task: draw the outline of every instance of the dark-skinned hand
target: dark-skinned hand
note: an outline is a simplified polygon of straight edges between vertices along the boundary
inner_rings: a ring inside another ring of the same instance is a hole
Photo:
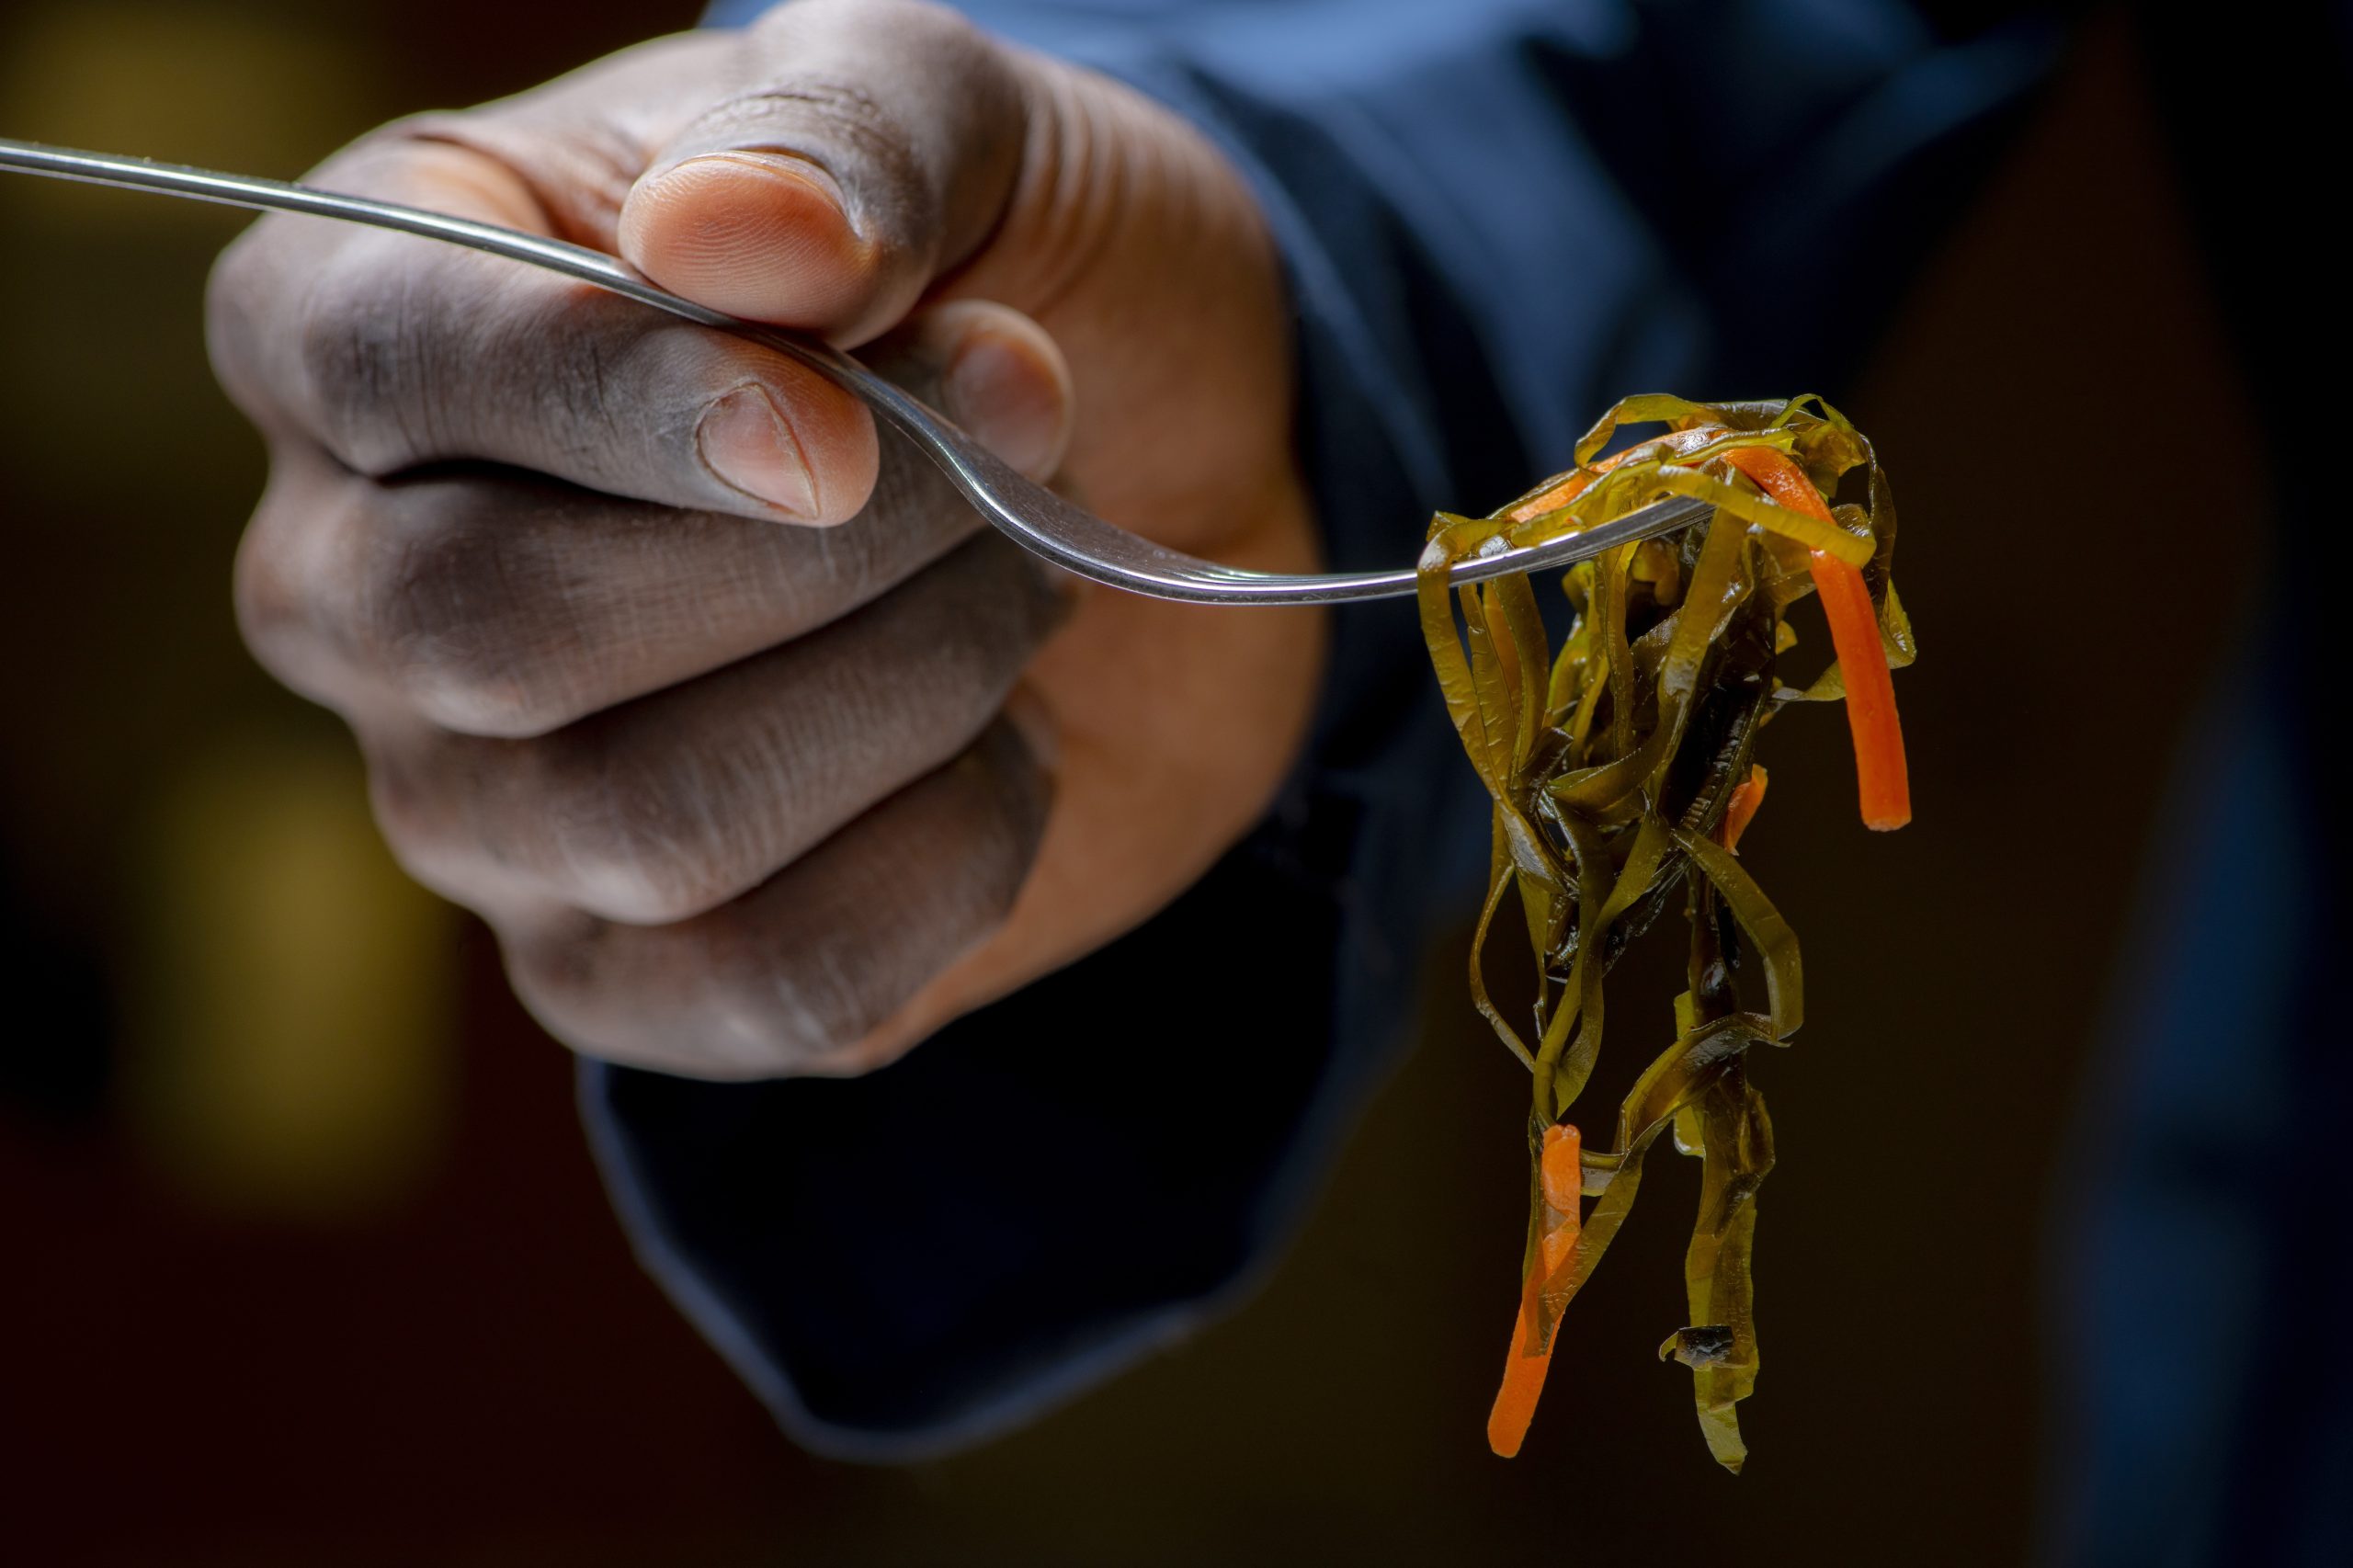
[[[525,1002],[567,1044],[608,1059],[710,1078],[861,1072],[1137,924],[1178,893],[1259,816],[1302,742],[1324,634],[1314,612],[1179,608],[1063,581],[987,532],[933,471],[846,394],[777,353],[512,264],[404,236],[271,217],[232,247],[213,283],[209,331],[221,379],[269,441],[273,476],[240,553],[236,597],[249,644],[279,679],[343,714],[362,743],[381,828],[415,877],[489,920]],[[853,347],[1022,467],[1118,523],[1184,550],[1264,570],[1313,569],[1315,535],[1289,445],[1292,376],[1277,259],[1245,185],[1197,131],[1120,84],[992,40],[949,11],[907,0],[800,0],[745,29],[658,40],[505,102],[391,125],[330,160],[313,182],[559,236],[620,255],[665,287],[719,309]]]

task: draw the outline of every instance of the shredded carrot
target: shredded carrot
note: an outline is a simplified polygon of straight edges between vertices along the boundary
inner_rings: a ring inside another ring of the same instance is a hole
[[[1677,441],[1672,437],[1637,444],[1571,472],[1552,485],[1510,509],[1505,516],[1511,521],[1520,522],[1567,505],[1599,478],[1624,461],[1638,455],[1655,455],[1662,447]],[[1712,426],[1709,431],[1682,433],[1685,439],[1714,433]]]
[[[1545,1131],[1539,1168],[1544,1209],[1536,1262],[1524,1283],[1503,1380],[1489,1417],[1487,1430],[1492,1450],[1504,1459],[1516,1456],[1524,1439],[1549,1370],[1552,1346],[1533,1349],[1538,1332],[1540,1299],[1544,1281],[1570,1260],[1579,1235],[1582,1184],[1581,1138],[1575,1127],[1558,1123]]]
[[[1506,515],[1511,521],[1519,522],[1564,506],[1591,484],[1601,470],[1597,468],[1575,470],[1557,483],[1514,507]]]
[[[1759,808],[1766,794],[1768,782],[1768,774],[1762,767],[1753,765],[1750,776],[1733,790],[1716,834],[1717,841],[1729,850],[1736,850],[1738,841]]]
[[[1845,703],[1854,745],[1862,819],[1868,827],[1882,831],[1902,827],[1911,820],[1907,769],[1893,690],[1875,610],[1859,568],[1818,550],[1809,553],[1810,571],[1824,607],[1846,687]],[[1760,447],[1733,449],[1722,454],[1726,461],[1748,476],[1773,502],[1824,522],[1835,521],[1827,505],[1794,460],[1777,449]]]

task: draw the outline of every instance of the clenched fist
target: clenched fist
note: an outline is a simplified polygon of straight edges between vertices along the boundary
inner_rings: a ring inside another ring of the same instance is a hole
[[[407,237],[274,216],[225,256],[211,289],[210,341],[221,379],[269,440],[273,477],[239,555],[238,603],[248,642],[278,677],[346,716],[367,753],[378,820],[411,872],[494,925],[519,994],[561,1039],[597,1056],[710,1078],[861,1071],[1140,922],[1191,881],[1261,813],[1304,733],[1323,647],[1316,612],[1173,607],[1061,580],[989,533],[933,471],[845,394],[777,353],[508,263]],[[554,235],[613,252],[680,295],[856,348],[1022,467],[1120,524],[1184,550],[1267,571],[1313,570],[1317,547],[1289,444],[1292,371],[1277,261],[1247,189],[1188,125],[1115,82],[992,41],[949,12],[909,0],[801,0],[748,28],[653,41],[506,102],[394,124],[331,159],[313,182]]]

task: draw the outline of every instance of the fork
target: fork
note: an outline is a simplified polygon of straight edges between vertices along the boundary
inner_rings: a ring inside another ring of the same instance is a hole
[[[1229,567],[1162,547],[1086,511],[1015,471],[938,412],[838,349],[813,338],[736,318],[664,290],[614,257],[572,244],[433,211],[262,178],[0,138],[0,169],[263,210],[277,210],[368,224],[458,244],[540,267],[771,347],[833,381],[895,426],[931,459],[986,520],[1027,550],[1077,576],[1152,597],[1200,604],[1283,606],[1398,597],[1416,593],[1416,571],[1278,574]],[[1711,509],[1705,502],[1671,496],[1589,528],[1535,545],[1479,555],[1454,564],[1449,579],[1457,585],[1570,564],[1699,521]]]

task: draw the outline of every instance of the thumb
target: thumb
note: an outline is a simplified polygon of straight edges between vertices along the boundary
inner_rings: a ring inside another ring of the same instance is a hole
[[[857,345],[900,321],[936,277],[964,260],[985,239],[1009,199],[1019,167],[1029,116],[1017,62],[954,12],[915,0],[804,0],[769,11],[743,36],[745,85],[688,124],[659,153],[625,198],[617,230],[622,256],[660,285],[733,315],[817,332],[838,343]]]

